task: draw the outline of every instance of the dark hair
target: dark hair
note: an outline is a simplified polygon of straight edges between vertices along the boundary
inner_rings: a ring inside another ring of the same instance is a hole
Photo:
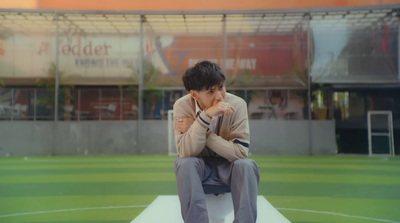
[[[225,77],[221,69],[217,64],[210,61],[201,61],[194,66],[187,69],[184,74],[182,78],[183,84],[187,91],[194,90],[200,91],[204,89],[208,90],[212,87],[217,85],[219,86],[223,85],[225,81]]]

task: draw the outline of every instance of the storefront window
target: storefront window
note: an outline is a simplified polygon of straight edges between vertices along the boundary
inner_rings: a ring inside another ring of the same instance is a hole
[[[277,89],[271,90],[250,90],[247,92],[249,100],[248,107],[250,119],[280,120],[303,120],[305,117],[305,94],[304,90],[291,90],[285,89],[281,90]]]
[[[348,119],[349,115],[349,92],[334,92],[333,95],[334,106],[333,115],[335,120],[344,120]]]
[[[398,83],[398,17],[393,16],[389,13],[382,13],[382,18],[375,22],[370,21],[376,15],[371,15],[367,19],[365,13],[354,12],[353,14],[345,16],[340,16],[333,14],[327,14],[315,15],[310,22],[310,28],[313,34],[313,44],[314,50],[310,52],[312,57],[311,74],[313,78],[313,82],[324,83]]]

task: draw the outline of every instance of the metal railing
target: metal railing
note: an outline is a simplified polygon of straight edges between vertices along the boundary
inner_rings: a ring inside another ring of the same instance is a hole
[[[58,120],[71,121],[98,120],[137,120],[139,111],[138,102],[138,89],[108,88],[73,88],[71,89],[60,89],[58,96]],[[5,88],[0,91],[0,120],[54,120],[55,93],[53,89],[33,88]],[[144,114],[143,119],[167,119],[167,111],[171,109],[175,100],[184,95],[184,90],[144,90],[143,97],[143,108]]]
[[[142,95],[143,103],[141,108],[138,104],[139,90],[134,87],[129,88],[93,87],[88,88],[61,88],[58,93],[58,99],[57,120],[64,121],[78,121],[127,120],[138,120],[139,116],[139,108],[142,112],[144,120],[168,120],[168,110],[173,109],[173,105],[177,99],[185,95],[186,91],[181,88],[175,88],[145,89]],[[305,90],[232,89],[228,89],[228,91],[244,99],[248,103],[249,119],[267,119],[300,120],[307,119],[304,110],[308,105],[299,103],[306,94]],[[49,121],[54,120],[55,94],[54,89],[36,88],[5,88],[0,91],[0,120],[31,120],[38,121],[47,120]],[[272,98],[277,93],[284,93],[279,97]]]

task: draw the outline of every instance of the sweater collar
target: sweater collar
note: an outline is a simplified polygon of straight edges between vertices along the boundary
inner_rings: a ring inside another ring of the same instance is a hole
[[[198,104],[197,100],[194,100],[195,104],[195,114],[198,114],[202,112],[202,111],[199,105]]]

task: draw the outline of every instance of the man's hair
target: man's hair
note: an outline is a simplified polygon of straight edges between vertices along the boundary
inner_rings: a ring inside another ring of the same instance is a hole
[[[221,86],[225,83],[225,76],[222,71],[218,64],[214,63],[210,61],[201,61],[194,66],[187,69],[182,78],[183,84],[187,91],[194,90],[200,91],[204,89],[208,90],[209,89],[216,85]]]

